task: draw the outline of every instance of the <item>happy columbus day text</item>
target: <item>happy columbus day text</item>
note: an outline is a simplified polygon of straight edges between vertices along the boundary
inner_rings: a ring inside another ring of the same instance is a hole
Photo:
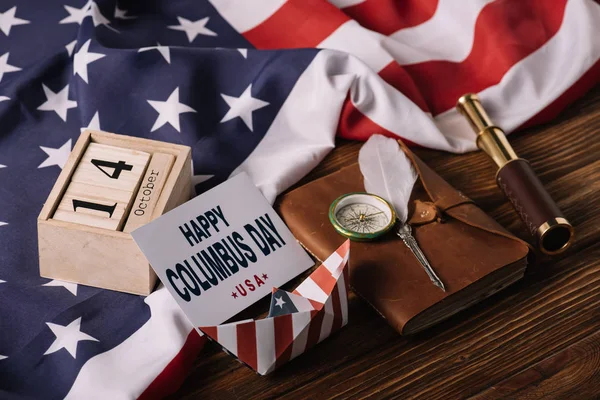
[[[224,280],[239,272],[241,268],[246,268],[250,265],[256,263],[260,254],[267,256],[278,249],[286,245],[268,214],[267,213],[242,227],[245,236],[237,231],[233,231],[224,238],[198,251],[187,259],[166,270],[166,275],[170,284],[178,295],[186,302],[190,301],[192,295],[199,296]],[[230,226],[220,207],[216,206],[179,227],[183,239],[187,240],[188,244],[193,247],[207,240],[214,234]]]

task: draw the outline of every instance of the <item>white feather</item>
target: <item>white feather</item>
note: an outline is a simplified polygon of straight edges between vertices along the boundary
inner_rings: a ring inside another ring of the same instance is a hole
[[[364,178],[364,185],[367,192],[378,195],[391,203],[395,210],[398,218],[403,223],[407,222],[408,215],[408,203],[417,178],[417,174],[412,164],[395,140],[375,133],[363,146],[359,153],[359,166]]]

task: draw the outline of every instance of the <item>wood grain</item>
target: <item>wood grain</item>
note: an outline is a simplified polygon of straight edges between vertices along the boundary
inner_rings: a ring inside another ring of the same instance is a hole
[[[495,385],[489,389],[472,398],[474,400],[491,400],[511,398],[529,399],[576,398],[596,398],[600,392],[600,331],[591,335],[567,348]]]
[[[129,233],[152,220],[153,214],[175,159],[174,155],[156,152],[152,155],[147,169],[134,200],[134,205],[130,211],[123,231]]]
[[[555,258],[542,260],[521,282],[445,322],[414,337],[400,337],[364,302],[351,294],[349,307],[350,319],[347,326],[312,350],[266,377],[260,377],[223,352],[213,343],[209,343],[200,355],[190,376],[172,399],[228,399],[275,398],[298,399],[342,398],[458,399],[472,397],[476,399],[519,398],[533,399],[596,398],[600,396],[600,147],[600,87],[597,87],[550,124],[514,134],[510,138],[517,153],[530,161],[538,175],[576,230],[576,241],[566,253]],[[481,152],[462,155],[453,155],[432,150],[416,149],[417,154],[454,186],[472,198],[486,211],[514,233],[525,239],[529,238],[518,217],[494,182],[495,167]],[[301,184],[336,170],[355,160],[361,144],[339,140],[336,149]]]
[[[133,192],[135,191],[144,173],[150,157],[149,153],[127,148],[124,148],[96,143],[90,143],[78,164],[72,176],[71,181],[81,183]],[[115,168],[113,164],[121,164],[127,168]],[[113,175],[116,171],[118,178]]]
[[[108,229],[76,223],[52,218],[69,209],[69,203],[76,197],[100,202],[104,194],[119,205],[118,222],[122,222],[128,211],[127,207],[132,204],[133,194],[137,192],[140,179],[131,186],[135,179],[127,178],[129,190],[108,189],[101,181],[94,181],[94,185],[70,181],[76,175],[80,162],[87,162],[97,155],[87,152],[88,147],[107,150],[98,156],[116,156],[111,161],[127,161],[133,164],[132,170],[141,178],[151,153],[161,153],[175,157],[175,161],[168,176],[152,213],[153,218],[188,200],[191,192],[191,149],[185,146],[97,131],[86,130],[80,136],[38,217],[38,244],[40,275],[47,278],[56,279],[135,294],[148,295],[154,288],[157,278],[154,272],[129,233],[118,231],[119,226],[104,226]],[[102,214],[83,213],[78,210],[78,217],[105,218]],[[87,177],[79,171],[79,178],[85,181]],[[108,188],[113,180],[107,177]],[[104,175],[93,164],[99,175]],[[61,203],[62,199],[66,201],[66,208]],[[71,193],[68,188],[76,188]]]
[[[133,192],[111,188],[92,185],[79,182],[70,182],[52,218],[56,220],[64,221],[113,230],[120,230],[127,216],[129,206],[133,196]],[[108,209],[101,210],[80,206],[76,207],[77,201],[89,202],[101,207],[108,207]]]

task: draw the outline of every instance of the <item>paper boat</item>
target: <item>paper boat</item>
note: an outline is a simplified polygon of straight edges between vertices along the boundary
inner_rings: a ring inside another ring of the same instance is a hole
[[[348,263],[350,242],[346,241],[333,253],[305,280],[291,293],[273,287],[269,316],[263,319],[257,320],[247,320],[214,326],[199,327],[208,337],[217,342],[228,352],[262,375],[266,375],[290,360],[298,356],[348,323]]]

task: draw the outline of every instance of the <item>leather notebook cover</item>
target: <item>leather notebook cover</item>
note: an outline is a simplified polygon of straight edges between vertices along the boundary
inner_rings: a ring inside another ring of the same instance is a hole
[[[512,235],[475,205],[472,201],[447,183],[401,143],[419,175],[411,200],[409,221],[413,227],[413,234],[434,269],[446,287],[446,293],[433,285],[417,260],[393,230],[373,241],[351,243],[350,270],[350,284],[357,294],[366,300],[401,334],[416,333],[485,298],[520,279],[524,275],[529,249],[527,244]],[[335,231],[328,218],[329,205],[338,197],[347,193],[364,191],[363,178],[357,163],[335,173],[309,183],[283,196],[278,205],[281,216],[300,243],[320,261],[339,247],[345,239]]]

